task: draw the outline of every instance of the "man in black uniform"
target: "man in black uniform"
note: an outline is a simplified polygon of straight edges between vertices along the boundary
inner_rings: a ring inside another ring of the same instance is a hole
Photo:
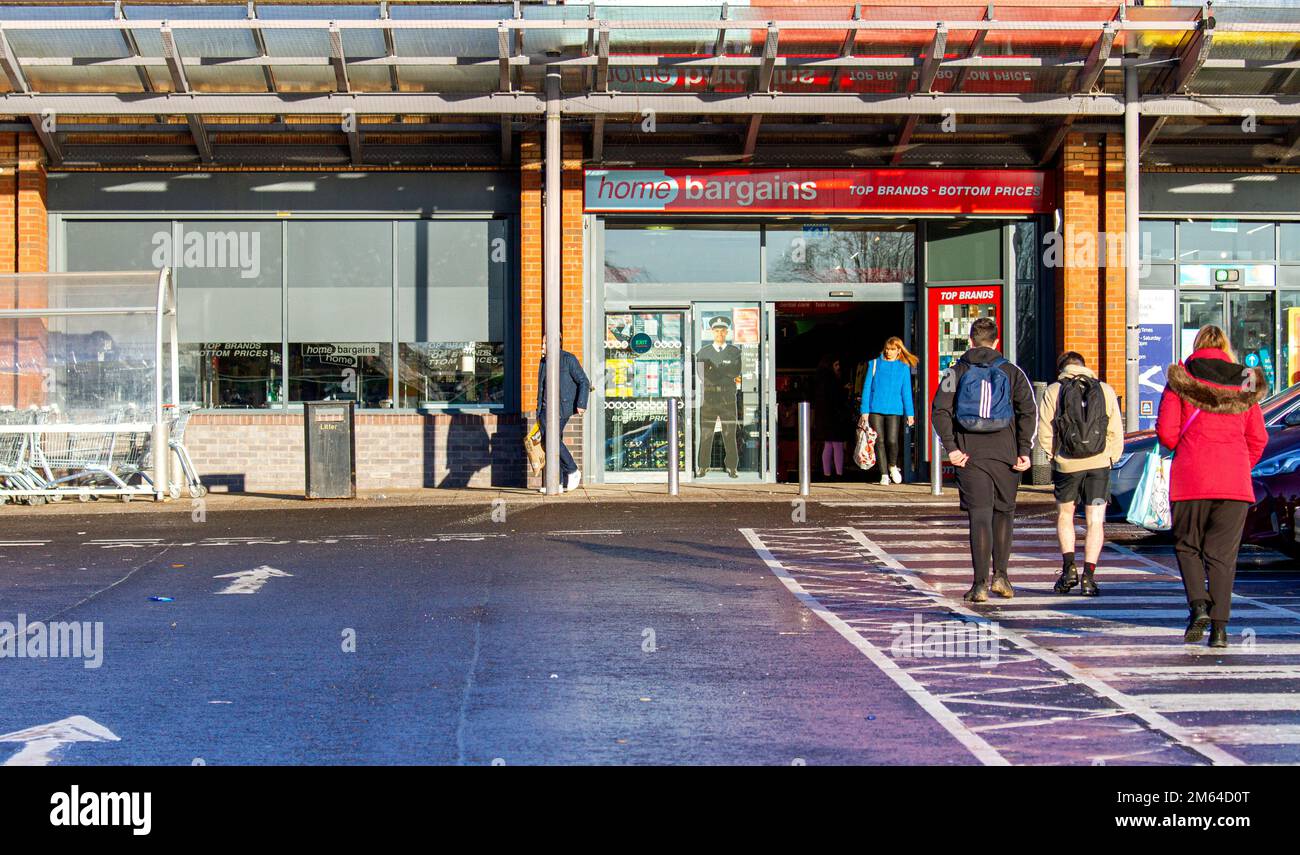
[[[699,446],[695,476],[700,479],[707,473],[712,453],[715,421],[720,420],[725,453],[725,466],[729,477],[737,478],[738,455],[736,434],[738,417],[736,393],[741,381],[741,348],[726,342],[731,323],[724,315],[711,319],[710,326],[714,341],[700,349],[695,357],[700,384],[700,403],[698,412],[699,434]]]

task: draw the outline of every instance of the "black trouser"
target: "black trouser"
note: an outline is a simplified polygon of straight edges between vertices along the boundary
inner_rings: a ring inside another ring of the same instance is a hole
[[[990,559],[994,573],[1006,573],[1011,552],[1015,505],[1020,476],[1008,463],[970,458],[964,467],[956,467],[956,473],[962,509],[968,513],[970,546],[975,582],[987,581],[990,574]]]
[[[719,390],[707,389],[703,392],[698,412],[699,416],[699,446],[697,454],[697,469],[702,471],[709,468],[714,444],[713,437],[715,421],[721,418],[721,430],[725,453],[725,466],[728,471],[736,470],[738,463],[738,455],[736,431],[737,419],[736,390],[726,388]]]
[[[578,469],[577,465],[563,440],[563,433],[570,416],[561,416],[559,424],[560,438],[559,449],[560,472],[562,477],[561,487],[565,486],[563,479]],[[546,420],[544,412],[539,412],[538,419],[541,427],[539,438],[545,443]]]
[[[901,428],[903,417],[898,415],[887,415],[871,413],[868,420],[871,427],[877,434],[876,452],[878,464],[882,474],[887,475],[891,467],[902,467]]]
[[[1192,500],[1173,502],[1172,532],[1175,539],[1175,549],[1189,604],[1197,600],[1210,600],[1210,616],[1212,620],[1225,622],[1229,619],[1232,593],[1238,554],[1249,503],[1235,500]]]

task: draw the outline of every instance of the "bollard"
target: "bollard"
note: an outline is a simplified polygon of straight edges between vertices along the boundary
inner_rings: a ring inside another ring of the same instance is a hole
[[[942,496],[942,445],[937,431],[932,431],[931,456],[931,495]]]
[[[807,497],[810,493],[810,482],[811,472],[810,457],[811,449],[810,426],[811,417],[810,410],[810,402],[803,401],[798,403],[799,468],[799,495]]]
[[[668,494],[672,496],[679,496],[679,464],[680,452],[678,432],[678,411],[677,407],[678,399],[674,398],[667,398],[668,459],[667,464]]]

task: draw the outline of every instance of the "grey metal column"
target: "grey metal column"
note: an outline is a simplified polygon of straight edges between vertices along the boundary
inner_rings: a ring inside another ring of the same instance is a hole
[[[545,459],[544,478],[547,496],[555,496],[560,490],[559,449],[563,438],[560,434],[559,394],[561,351],[560,270],[561,224],[560,74],[558,69],[548,68],[546,78],[547,109],[544,159],[543,300],[543,321],[546,354],[545,442]]]
[[[1126,338],[1125,411],[1126,431],[1138,431],[1140,414],[1140,297],[1139,293],[1140,257],[1140,212],[1139,197],[1140,137],[1138,75],[1136,66],[1125,67],[1124,160],[1125,182],[1125,286]]]
[[[677,406],[678,398],[667,398],[668,459],[667,464],[668,482],[668,494],[674,496],[679,495],[679,488],[680,446],[678,432],[678,426],[679,420]]]
[[[810,461],[811,447],[810,424],[810,401],[800,401],[798,406],[799,476],[799,494],[807,497],[810,493],[811,466]]]

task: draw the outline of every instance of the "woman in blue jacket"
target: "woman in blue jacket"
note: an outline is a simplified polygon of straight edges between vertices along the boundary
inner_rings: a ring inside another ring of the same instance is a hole
[[[899,337],[895,336],[887,340],[881,355],[868,364],[863,384],[859,427],[869,426],[877,433],[876,452],[881,474],[881,484],[902,483],[900,465],[902,461],[901,425],[904,417],[909,428],[915,424],[912,370],[918,363],[917,357],[908,351]]]

